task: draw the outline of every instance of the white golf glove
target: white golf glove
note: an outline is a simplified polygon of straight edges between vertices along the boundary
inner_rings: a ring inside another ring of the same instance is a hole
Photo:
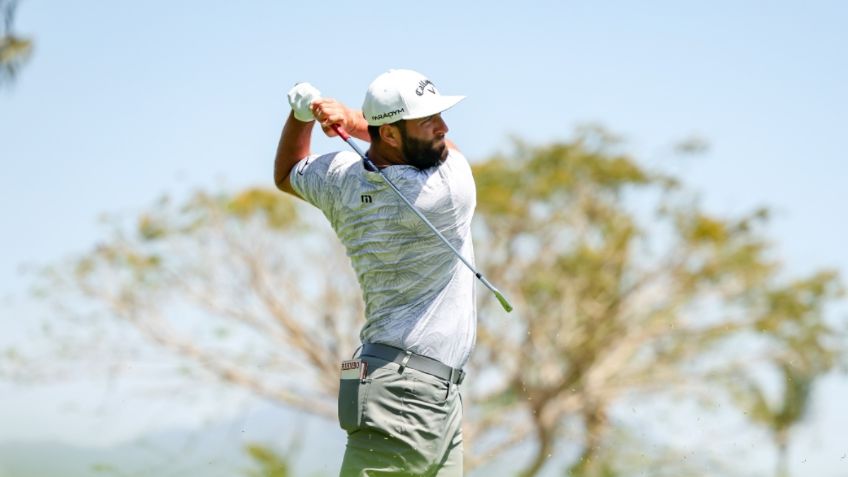
[[[288,100],[294,113],[295,118],[300,121],[305,122],[313,121],[315,118],[311,109],[312,102],[321,98],[321,92],[307,82],[296,84],[288,93]]]

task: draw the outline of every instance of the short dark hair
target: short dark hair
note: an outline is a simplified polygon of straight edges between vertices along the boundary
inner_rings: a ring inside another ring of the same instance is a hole
[[[369,135],[372,143],[377,143],[380,141],[379,130],[380,126],[374,126],[370,125],[367,127],[368,133]]]
[[[367,129],[372,143],[376,143],[380,142],[380,135],[379,130],[381,126],[373,126],[369,125]],[[388,125],[397,126],[401,133],[404,137],[406,133],[405,120],[399,120]]]

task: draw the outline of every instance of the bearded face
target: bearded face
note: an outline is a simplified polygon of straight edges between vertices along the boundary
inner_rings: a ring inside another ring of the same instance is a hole
[[[446,142],[444,137],[434,139],[429,141],[412,137],[408,134],[405,127],[399,127],[403,142],[402,147],[402,152],[407,163],[421,170],[427,169],[441,164],[447,158],[448,152]]]

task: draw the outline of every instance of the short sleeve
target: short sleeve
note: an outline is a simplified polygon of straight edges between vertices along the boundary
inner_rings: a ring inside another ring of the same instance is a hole
[[[332,178],[332,165],[335,154],[327,154],[323,155],[311,155],[296,163],[292,169],[289,178],[292,188],[298,195],[311,204],[317,207],[326,213],[333,201],[332,193],[335,189]]]

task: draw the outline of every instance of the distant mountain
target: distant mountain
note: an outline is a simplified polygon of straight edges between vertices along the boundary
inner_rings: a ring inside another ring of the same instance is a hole
[[[245,451],[245,446],[250,443],[259,443],[272,449],[279,454],[289,456],[296,476],[332,476],[337,474],[345,442],[343,433],[334,423],[279,410],[268,410],[196,429],[179,429],[149,434],[135,440],[105,448],[87,448],[59,442],[13,443],[0,443],[0,477],[173,477],[182,476],[231,477],[248,475],[248,469],[255,468]]]

